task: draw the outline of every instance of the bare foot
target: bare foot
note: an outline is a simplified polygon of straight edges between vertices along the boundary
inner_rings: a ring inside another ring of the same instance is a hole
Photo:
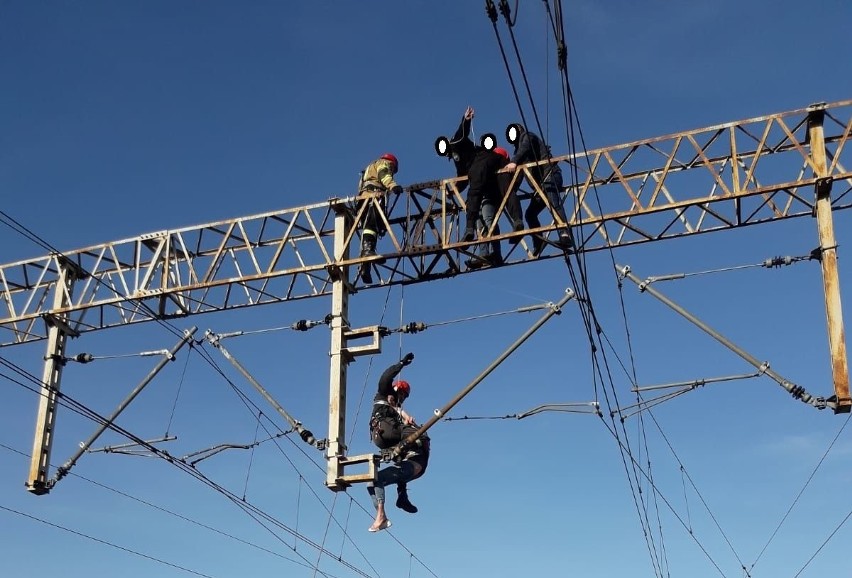
[[[391,527],[392,523],[389,519],[385,518],[385,519],[377,523],[373,522],[375,523],[367,530],[370,532],[377,532]]]

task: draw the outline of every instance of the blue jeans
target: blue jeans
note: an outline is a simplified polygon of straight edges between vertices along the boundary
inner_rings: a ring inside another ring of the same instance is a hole
[[[393,464],[379,471],[375,483],[368,485],[367,489],[375,508],[378,508],[378,505],[385,502],[385,487],[393,484],[406,483],[413,480],[417,477],[416,471],[417,467],[413,462],[405,460],[397,464]]]
[[[496,210],[498,205],[491,199],[485,198],[482,202],[479,217],[477,221],[477,226],[481,237],[485,235],[491,227],[496,218]],[[497,258],[501,257],[500,241],[491,241],[488,243],[481,243],[477,245],[476,251],[482,258],[493,254]],[[491,235],[497,235],[500,233],[499,224],[494,227]]]

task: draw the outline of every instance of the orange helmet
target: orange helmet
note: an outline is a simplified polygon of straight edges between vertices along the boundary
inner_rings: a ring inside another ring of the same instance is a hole
[[[391,162],[394,166],[394,172],[397,172],[399,164],[398,163],[398,159],[393,154],[389,153],[384,153],[380,158]]]
[[[397,394],[402,393],[407,398],[410,394],[410,386],[408,382],[403,380],[400,380],[393,383],[392,388]]]
[[[494,153],[496,153],[500,155],[506,159],[507,160],[509,160],[509,154],[507,150],[501,147],[496,147],[492,149]]]

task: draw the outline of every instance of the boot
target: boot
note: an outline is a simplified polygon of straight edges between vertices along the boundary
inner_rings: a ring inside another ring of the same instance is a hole
[[[402,484],[398,485],[398,497],[396,501],[396,507],[406,512],[414,514],[418,512],[418,508],[410,502],[407,492],[407,486]]]
[[[485,258],[478,255],[474,255],[474,256],[464,261],[469,271],[470,270],[476,270],[485,267],[489,266],[490,262]]]
[[[361,250],[360,257],[380,257],[374,262],[377,264],[381,264],[385,262],[384,258],[377,254],[375,250],[376,246],[376,238],[374,234],[364,233],[362,236]]]
[[[372,284],[373,281],[371,273],[371,265],[368,263],[362,263],[359,268],[359,275],[362,280],[365,284]]]
[[[475,230],[472,228],[466,228],[463,234],[461,241],[464,242],[469,242],[474,240],[475,238]]]
[[[486,267],[503,265],[502,257],[497,253],[492,252],[484,255],[475,255],[469,259],[468,258],[465,262],[469,270],[474,270]]]
[[[574,247],[574,243],[573,236],[570,230],[565,230],[560,233],[558,242],[560,247],[565,251],[571,251]]]
[[[547,244],[543,238],[539,235],[533,235],[533,249],[532,254],[534,258],[540,256]]]
[[[513,232],[517,233],[524,230],[524,223],[516,220],[513,224]],[[516,245],[520,243],[523,238],[522,234],[508,239],[508,240],[511,245]]]

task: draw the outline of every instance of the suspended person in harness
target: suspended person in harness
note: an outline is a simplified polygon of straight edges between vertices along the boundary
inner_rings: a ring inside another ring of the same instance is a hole
[[[511,160],[503,170],[507,172],[514,171],[518,164],[523,164],[542,161],[550,162],[531,167],[530,171],[535,182],[530,182],[531,186],[540,188],[547,197],[547,201],[558,217],[567,225],[568,221],[560,195],[563,185],[563,174],[557,163],[552,161],[550,149],[539,136],[526,130],[521,124],[514,123],[507,127],[506,135],[509,142],[515,144],[515,152]],[[546,206],[540,195],[534,193],[524,214],[529,228],[536,228],[541,226],[538,216]],[[559,232],[559,246],[565,250],[573,248],[573,238],[569,228],[565,228]],[[536,234],[533,239],[533,256],[539,256],[546,245],[544,238]],[[520,214],[520,207],[515,194],[516,212]]]
[[[358,199],[362,199],[368,204],[362,219],[361,244],[360,258],[376,256],[376,244],[377,238],[384,235],[386,231],[385,225],[374,202],[370,202],[371,197],[379,196],[378,203],[384,213],[388,193],[401,194],[403,190],[393,179],[398,170],[398,159],[392,154],[386,153],[365,168],[360,181]],[[373,282],[371,272],[372,263],[362,263],[359,274],[364,283],[369,284]],[[384,258],[380,258],[374,262],[378,264],[384,263]]]
[[[430,438],[424,433],[414,442],[405,446],[396,462],[378,472],[376,481],[368,486],[368,492],[372,500],[377,512],[373,523],[369,529],[370,532],[376,532],[391,527],[391,522],[387,516],[384,508],[385,496],[385,487],[392,484],[404,485],[422,476],[427,469],[430,453]],[[408,437],[417,431],[420,427],[413,422],[404,426],[402,430],[402,438]]]
[[[414,358],[414,353],[408,353],[398,362],[387,368],[379,379],[378,390],[374,398],[372,413],[370,421],[370,432],[373,443],[380,449],[388,449],[396,445],[402,440],[404,427],[414,423],[414,419],[401,406],[410,393],[410,385],[404,380],[394,381],[403,368],[411,363]],[[406,484],[403,480],[398,483],[398,498],[396,502],[397,507],[409,513],[415,513],[419,510],[409,501]]]

